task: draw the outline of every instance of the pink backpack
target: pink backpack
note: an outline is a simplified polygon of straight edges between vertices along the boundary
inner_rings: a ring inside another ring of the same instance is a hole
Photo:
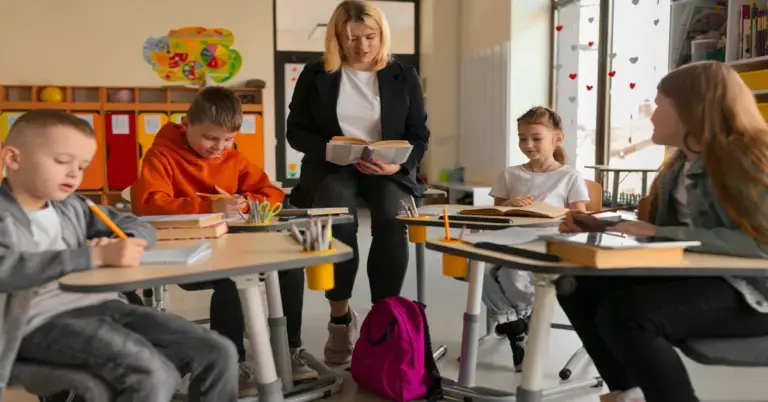
[[[386,298],[375,304],[362,324],[360,335],[353,352],[350,371],[353,378],[359,386],[391,401],[404,402],[419,399],[434,401],[442,399],[441,378],[434,359],[424,305],[399,296]]]

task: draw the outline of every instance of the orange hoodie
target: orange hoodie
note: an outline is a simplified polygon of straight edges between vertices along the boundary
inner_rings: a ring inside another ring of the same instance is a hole
[[[215,185],[230,194],[238,194],[254,200],[267,200],[271,203],[281,203],[285,197],[282,189],[272,185],[267,175],[257,166],[249,162],[241,152],[233,149],[226,149],[220,157],[212,159],[201,158],[197,153],[186,145],[184,126],[168,122],[161,129],[143,159],[141,173],[132,190],[133,208],[138,215],[162,215],[212,213],[212,201],[205,197],[199,197],[197,193],[216,194]]]

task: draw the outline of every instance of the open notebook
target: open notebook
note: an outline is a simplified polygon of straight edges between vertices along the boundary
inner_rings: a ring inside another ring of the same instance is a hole
[[[207,241],[200,241],[197,245],[185,248],[167,249],[154,250],[150,249],[145,252],[141,260],[141,265],[171,265],[192,264],[205,261],[209,258],[212,253],[212,249],[211,244]]]

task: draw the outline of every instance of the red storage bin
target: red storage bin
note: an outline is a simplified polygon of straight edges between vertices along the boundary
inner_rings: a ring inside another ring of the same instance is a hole
[[[112,190],[122,190],[132,185],[138,177],[138,163],[136,121],[134,112],[115,112],[106,114],[105,129],[107,169],[107,186]]]

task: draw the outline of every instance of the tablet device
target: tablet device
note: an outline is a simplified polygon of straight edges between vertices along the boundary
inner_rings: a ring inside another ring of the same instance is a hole
[[[654,236],[646,237],[639,237],[624,235],[619,233],[603,232],[592,232],[590,233],[574,233],[550,235],[544,235],[539,238],[546,240],[546,241],[571,243],[580,244],[586,246],[612,250],[623,249],[656,248],[683,248],[699,246],[702,244],[697,241],[681,241],[668,238]]]

